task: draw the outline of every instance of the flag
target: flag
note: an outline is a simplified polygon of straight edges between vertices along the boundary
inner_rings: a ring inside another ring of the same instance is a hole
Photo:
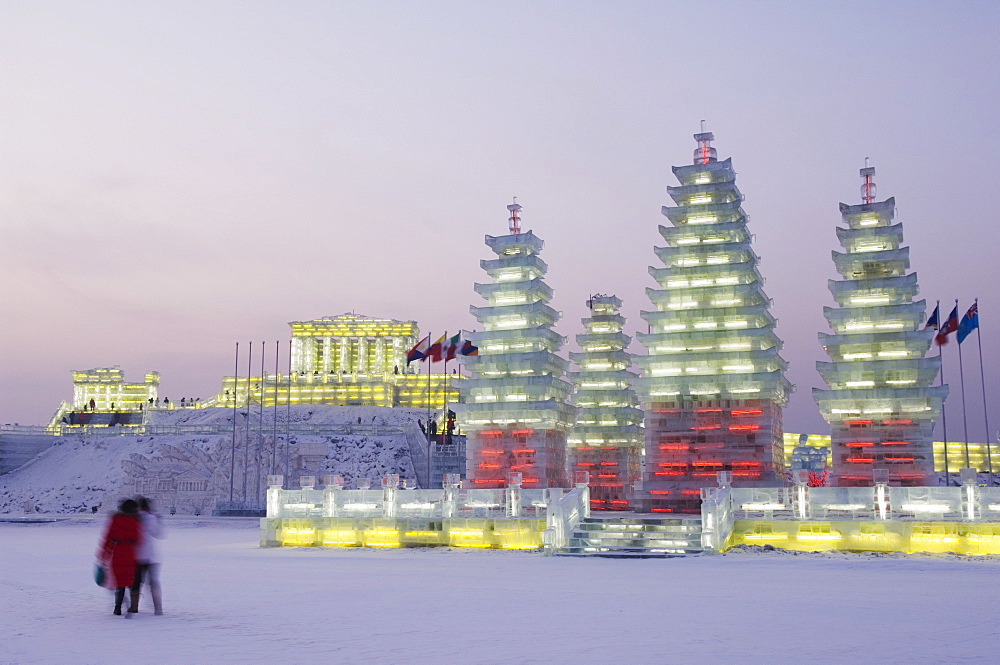
[[[938,334],[935,338],[935,342],[939,345],[943,345],[948,343],[948,335],[958,329],[958,316],[957,303],[956,305],[945,322],[941,327]]]
[[[471,341],[465,339],[459,352],[463,356],[478,356],[478,347],[474,346]]]
[[[443,345],[447,337],[447,333],[443,333],[441,337],[434,342],[429,348],[426,353],[426,357],[432,362],[439,362],[443,359],[442,357]]]
[[[928,319],[925,328],[933,328],[934,330],[938,330],[940,325],[939,322],[939,303],[935,308],[932,315]]]
[[[450,338],[446,343],[444,348],[445,350],[445,355],[444,359],[446,362],[455,359],[458,353],[462,343],[461,340],[461,332]]]
[[[423,360],[427,355],[429,338],[429,334],[407,352],[406,360],[408,364],[415,360]]]
[[[978,302],[975,302],[969,309],[963,317],[957,328],[957,340],[960,345],[970,333],[979,327],[978,318]]]

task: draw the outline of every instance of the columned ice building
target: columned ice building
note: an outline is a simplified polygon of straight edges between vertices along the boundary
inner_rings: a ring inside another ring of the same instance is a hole
[[[585,332],[575,337],[582,351],[568,354],[579,369],[570,374],[575,390],[572,401],[579,409],[574,427],[569,437],[569,454],[570,470],[589,472],[591,509],[603,510],[629,510],[633,488],[640,479],[643,447],[642,415],[632,383],[636,377],[629,369],[632,363],[631,354],[626,350],[632,338],[623,333],[625,318],[618,312],[623,302],[614,295],[596,294],[586,301],[592,316],[581,319]]]
[[[764,292],[742,202],[731,160],[718,161],[712,133],[703,131],[694,136],[698,144],[692,165],[672,168],[681,185],[667,188],[676,205],[662,210],[672,226],[658,228],[668,246],[654,248],[664,267],[649,269],[661,288],[646,289],[655,310],[641,313],[650,331],[636,335],[649,354],[635,358],[644,375],[636,384],[645,412],[645,461],[644,486],[653,512],[697,512],[700,508],[700,487],[715,486],[718,471],[730,472],[734,486],[773,485],[783,477],[782,409],[792,388],[784,375],[787,365],[779,354],[782,344],[774,331],[776,320],[769,311],[770,301]]]
[[[925,317],[925,300],[913,301],[918,292],[917,274],[910,271],[909,248],[903,245],[902,225],[894,222],[894,198],[875,202],[874,167],[861,169],[863,204],[839,206],[846,228],[837,228],[837,237],[845,251],[831,253],[841,279],[828,282],[837,306],[823,308],[833,334],[819,333],[820,341],[831,360],[816,365],[829,389],[813,389],[813,395],[830,427],[833,458],[833,484],[844,486],[871,486],[876,470],[893,485],[912,486],[932,484],[933,465],[932,442],[933,429],[949,390],[947,386],[931,386],[940,369],[940,357],[925,357],[936,330],[921,326]]]
[[[457,374],[417,374],[413,365],[406,364],[406,352],[415,345],[420,336],[417,322],[367,316],[352,312],[305,321],[290,321],[291,334],[289,374],[264,372],[262,377],[223,377],[222,391],[208,406],[231,406],[235,404],[262,403],[266,406],[306,404],[423,408],[440,411],[460,398],[456,384],[465,378]],[[247,352],[250,359],[259,359],[261,353],[274,351],[251,345]]]
[[[416,343],[419,333],[416,321],[403,321],[345,313],[340,315],[307,321],[291,321],[291,371],[304,375],[324,376],[341,374],[382,375],[398,374],[406,369],[406,353]]]
[[[548,268],[539,255],[544,243],[530,231],[520,232],[519,204],[508,205],[510,233],[499,237],[486,236],[485,243],[498,257],[480,264],[493,283],[475,285],[475,291],[487,301],[486,306],[469,308],[483,329],[467,336],[479,348],[479,355],[460,359],[472,376],[460,386],[466,403],[455,405],[460,427],[467,433],[467,480],[475,488],[504,487],[519,474],[524,487],[567,487],[566,460],[567,433],[574,423],[575,409],[567,403],[571,387],[563,377],[569,362],[558,354],[566,339],[551,329],[561,314],[548,305],[553,293],[542,279]]]

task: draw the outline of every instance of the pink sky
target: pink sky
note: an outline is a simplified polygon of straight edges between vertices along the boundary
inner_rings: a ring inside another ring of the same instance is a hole
[[[840,202],[860,203],[858,169],[871,156],[880,198],[895,196],[923,297],[947,311],[958,297],[963,311],[979,296],[990,402],[999,400],[995,205],[992,200],[1000,152],[996,127],[999,8],[988,3],[777,3],[555,2],[541,3],[33,2],[0,6],[0,118],[0,345],[0,423],[42,424],[72,392],[70,370],[119,364],[135,382],[149,369],[162,372],[161,395],[209,398],[232,368],[234,342],[287,340],[287,322],[347,312],[416,320],[425,332],[475,328],[467,307],[480,302],[472,288],[489,253],[482,236],[506,233],[506,205],[514,194],[525,207],[523,226],[543,238],[561,333],[573,338],[591,292],[614,293],[624,300],[629,333],[642,328],[652,265],[672,165],[689,163],[699,120],[706,118],[721,158],[733,157],[761,265],[797,390],[785,414],[786,431],[827,432],[809,392],[822,384],[813,363],[825,358],[815,334],[828,329],[824,318]],[[970,440],[985,436],[975,337],[964,345]],[[950,439],[962,438],[956,344],[946,349]]]

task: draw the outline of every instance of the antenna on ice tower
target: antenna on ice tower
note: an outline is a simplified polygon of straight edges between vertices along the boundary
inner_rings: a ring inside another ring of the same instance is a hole
[[[715,148],[711,147],[711,143],[714,139],[714,134],[710,132],[706,132],[706,124],[705,120],[701,120],[701,132],[694,135],[695,140],[698,142],[698,147],[694,152],[694,164],[708,164],[717,161],[717,152]]]
[[[522,206],[517,203],[517,197],[513,196],[513,203],[507,206],[507,210],[510,211],[511,216],[509,218],[509,229],[512,234],[520,234],[520,225],[519,212],[523,209]]]
[[[870,204],[874,202],[876,195],[876,186],[873,181],[875,173],[875,168],[870,165],[870,157],[865,157],[865,167],[860,170],[860,176],[864,179],[864,183],[860,189],[864,204]]]

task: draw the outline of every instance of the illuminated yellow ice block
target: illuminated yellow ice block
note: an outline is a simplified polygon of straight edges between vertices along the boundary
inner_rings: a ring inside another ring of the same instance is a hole
[[[324,518],[322,524],[319,539],[321,545],[327,547],[355,547],[362,545],[361,534],[356,520],[341,518]]]
[[[901,529],[890,524],[865,522],[859,525],[857,530],[848,534],[844,549],[854,551],[893,552],[902,551],[904,539]]]
[[[493,528],[494,541],[500,549],[540,549],[542,544],[541,532],[545,527],[545,521],[536,519],[498,519],[494,521]]]
[[[442,524],[440,520],[427,520],[412,519],[406,520],[401,537],[401,541],[404,546],[436,546],[446,544],[446,539],[442,528]]]
[[[800,551],[817,551],[830,550],[864,552],[948,553],[967,555],[1000,555],[1000,524],[994,523],[874,521],[815,521],[775,520],[737,520],[734,525],[730,545],[771,545],[777,548]]]
[[[395,519],[387,518],[375,518],[363,520],[362,542],[365,547],[390,548],[398,548],[402,546],[400,525]]]
[[[1000,524],[988,523],[990,524],[962,524],[959,531],[964,540],[964,553],[971,555],[988,555],[1000,553]]]
[[[454,547],[483,548],[491,548],[494,544],[491,520],[485,519],[452,519],[443,521],[443,529],[447,533],[448,545]]]
[[[312,520],[307,518],[302,519],[288,518],[282,520],[278,532],[278,539],[282,546],[291,547],[307,547],[316,545],[316,529]]]
[[[964,546],[959,536],[959,524],[954,522],[915,522],[911,524],[910,543],[908,551],[913,552],[946,553],[946,552],[963,553]]]

